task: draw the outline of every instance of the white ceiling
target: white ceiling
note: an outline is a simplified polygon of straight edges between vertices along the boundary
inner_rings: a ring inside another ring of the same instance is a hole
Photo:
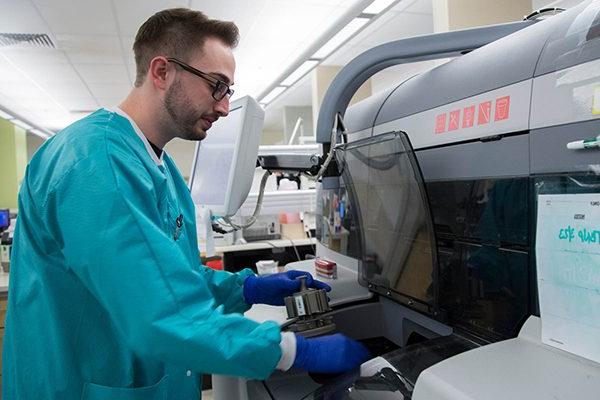
[[[297,61],[297,57],[357,6],[366,7],[372,0],[145,0],[0,0],[0,33],[47,33],[55,43],[56,49],[28,47],[0,47],[0,105],[45,128],[57,130],[94,109],[118,104],[129,92],[135,76],[135,68],[131,49],[135,33],[142,22],[159,9],[181,6],[201,10],[212,18],[232,20],[238,25],[241,35],[240,45],[235,50],[237,64],[236,79],[236,96],[248,94],[256,96],[270,85],[275,78]],[[431,0],[402,0],[386,15],[381,17],[327,60],[326,64],[343,64],[368,47],[404,36],[431,31]],[[310,105],[310,87],[305,87],[291,96],[297,102]]]
[[[433,17],[432,2],[437,0],[402,0],[383,15],[369,25],[328,58],[323,64],[341,66],[345,65],[361,53],[378,45],[404,38],[433,32]],[[265,118],[265,130],[277,131],[282,130],[284,117],[283,110],[285,106],[310,106],[312,102],[311,79],[311,73],[295,84],[293,88],[285,92],[268,106]],[[444,59],[409,64],[391,67],[376,74],[371,78],[372,93],[376,93],[397,85],[410,77],[448,61]],[[568,9],[582,2],[584,0],[532,0],[532,10],[550,7],[560,7]]]
[[[379,45],[395,40],[433,32],[432,0],[402,0],[385,13],[370,24],[324,61],[323,65],[343,66],[365,51]],[[311,81],[311,74],[308,74],[293,87],[268,105],[265,121],[265,130],[283,130],[283,110],[285,106],[310,106],[312,102]],[[372,93],[376,93],[402,81],[416,74],[439,64],[439,62],[432,61],[392,67],[378,73],[371,78]]]
[[[256,96],[266,89],[326,32],[359,6],[366,7],[372,0],[85,0],[0,0],[0,33],[47,33],[55,43],[56,49],[27,47],[0,47],[0,105],[47,129],[58,130],[96,108],[117,105],[130,91],[135,73],[132,50],[133,38],[140,24],[157,10],[180,6],[201,10],[212,18],[233,20],[241,31],[241,43],[235,51],[237,63],[235,96],[251,95]],[[392,40],[433,31],[431,2],[436,0],[400,0],[390,11],[378,18],[325,61],[326,65],[343,65],[367,49]],[[305,78],[270,105],[267,111],[267,126],[279,120],[278,114],[284,104],[311,105],[310,80]],[[374,92],[415,73],[415,68],[430,68],[432,63],[417,66],[399,67],[380,72],[372,81]]]
[[[0,0],[0,33],[48,33],[56,45],[56,49],[0,47],[0,104],[45,128],[56,130],[96,108],[118,104],[130,90],[134,79],[135,69],[131,50],[135,33],[142,22],[159,9],[180,6],[201,10],[212,18],[232,20],[239,26],[242,41],[235,51],[237,63],[235,93],[241,96],[247,94],[256,96],[295,61],[299,52],[308,47],[351,9],[360,4],[368,5],[372,0],[195,0],[182,1],[172,0],[72,0]]]

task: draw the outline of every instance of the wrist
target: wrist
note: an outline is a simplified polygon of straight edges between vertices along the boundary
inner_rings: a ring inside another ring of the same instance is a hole
[[[256,288],[255,290],[256,281],[257,277],[254,275],[250,275],[246,277],[242,285],[244,301],[248,304],[251,305],[256,303],[255,298]]]
[[[286,371],[290,369],[294,363],[297,355],[297,342],[296,335],[291,332],[282,332],[281,335],[280,347],[282,355],[276,367],[278,370]]]
[[[308,356],[308,349],[309,343],[307,339],[300,335],[294,334],[295,338],[296,348],[296,352],[292,367],[302,369],[306,369],[306,360]]]

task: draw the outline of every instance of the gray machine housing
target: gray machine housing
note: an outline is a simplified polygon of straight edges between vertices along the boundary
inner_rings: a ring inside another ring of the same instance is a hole
[[[560,180],[568,174],[581,175],[594,180],[599,169],[600,159],[598,150],[578,151],[567,149],[567,143],[597,136],[600,132],[599,90],[600,78],[600,5],[596,2],[585,2],[573,9],[528,26],[472,51],[465,50],[497,32],[498,26],[412,38],[384,45],[363,53],[343,69],[333,82],[324,99],[317,128],[318,140],[327,146],[331,139],[331,128],[337,114],[343,115],[348,143],[392,131],[404,131],[409,137],[425,183],[437,241],[439,300],[434,318],[455,328],[459,326],[484,341],[495,341],[515,337],[529,315],[539,315],[535,280],[534,239],[536,189],[546,179]],[[474,280],[465,273],[461,274],[453,270],[468,269],[464,255],[475,250],[491,265],[501,270],[505,264],[513,265],[501,273],[520,279],[511,289],[521,298],[510,305],[520,309],[509,321],[495,321],[491,318],[479,323],[456,311],[474,298],[456,293],[453,289],[473,291],[456,279]],[[347,87],[357,87],[383,65],[446,56],[451,50],[464,54],[436,68],[411,78],[352,107],[345,109],[353,93]],[[322,192],[334,192],[345,185],[344,177],[329,176],[323,179]],[[381,288],[379,294],[394,293],[394,288]],[[448,291],[461,299],[457,302],[447,298]],[[362,239],[364,251],[369,251],[368,241],[368,237]],[[365,254],[351,254],[360,260]],[[515,23],[502,26],[515,29]]]
[[[337,303],[331,315],[339,331],[357,339],[389,341],[400,349],[368,362],[363,370],[377,371],[383,365],[393,367],[410,382],[409,391],[368,391],[353,395],[357,383],[321,385],[299,371],[276,373],[266,382],[227,381],[227,395],[215,388],[215,398],[266,399],[332,398],[413,399],[595,398],[600,388],[600,365],[546,348],[540,341],[535,266],[535,223],[536,195],[550,188],[565,193],[599,193],[600,154],[598,150],[575,151],[567,149],[567,143],[600,135],[600,2],[587,1],[563,13],[541,21],[529,21],[405,39],[373,48],[354,59],[339,73],[326,94],[318,117],[317,138],[327,151],[333,142],[356,142],[391,132],[405,132],[412,146],[425,190],[435,237],[431,251],[437,255],[432,281],[431,302],[402,293],[401,285],[382,286],[361,269],[373,250],[369,235],[360,235],[367,222],[361,221],[360,204],[354,204],[348,228],[350,240],[355,232],[355,244],[342,251],[323,239],[329,204],[320,204],[320,233],[317,254],[357,272],[357,279],[377,296],[363,302]],[[411,78],[348,108],[353,93],[373,74],[392,65],[447,57],[456,57],[445,64]],[[324,177],[318,195],[320,202],[349,190],[347,177],[333,166]],[[332,131],[337,116],[343,117],[347,132]],[[551,376],[569,376],[571,386]],[[426,309],[413,306],[421,301],[431,305]],[[379,259],[390,261],[380,248]],[[526,374],[517,365],[528,365]]]

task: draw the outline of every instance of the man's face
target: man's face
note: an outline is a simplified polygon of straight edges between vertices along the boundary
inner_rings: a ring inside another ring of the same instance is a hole
[[[229,97],[225,96],[222,100],[216,101],[212,96],[215,85],[206,80],[178,67],[177,72],[171,85],[166,91],[164,101],[165,108],[174,126],[175,136],[188,140],[203,140],[213,123],[219,118],[228,114],[229,110]],[[231,49],[217,38],[207,38],[203,47],[203,51],[188,61],[189,65],[227,84],[232,85],[235,71],[235,62]],[[175,64],[171,63],[172,68],[176,68]]]

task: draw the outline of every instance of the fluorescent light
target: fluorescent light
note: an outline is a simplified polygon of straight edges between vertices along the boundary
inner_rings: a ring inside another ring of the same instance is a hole
[[[366,23],[370,21],[369,18],[358,17],[353,19],[350,23],[343,28],[313,55],[313,58],[321,59],[325,58],[329,55],[334,51],[354,34],[363,27]]]
[[[364,9],[363,13],[370,14],[378,14],[385,9],[395,2],[395,0],[375,0],[368,6]]]
[[[10,65],[17,71],[32,84],[44,94],[57,106],[67,114],[70,112],[60,103],[45,89],[32,78],[24,71],[15,64],[4,54],[0,53],[0,57],[1,57]]]
[[[318,60],[308,60],[303,63],[294,71],[286,78],[283,80],[282,85],[289,86],[293,84],[301,78],[307,73],[315,67],[319,62]]]
[[[12,119],[11,122],[16,125],[26,130],[30,130],[34,127],[18,119]]]
[[[0,118],[2,118],[6,120],[10,120],[14,118],[13,116],[1,110],[0,111]]]
[[[260,100],[260,103],[264,103],[267,104],[269,103],[287,89],[287,87],[283,86],[277,86],[270,92],[264,97]]]

